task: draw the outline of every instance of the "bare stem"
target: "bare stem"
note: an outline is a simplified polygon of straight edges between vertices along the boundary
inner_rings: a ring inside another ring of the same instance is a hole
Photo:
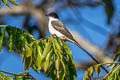
[[[5,72],[7,71],[0,70],[0,72],[8,74],[14,76],[22,76],[31,77],[31,79],[36,80],[38,80],[30,74],[29,73],[25,74],[21,75],[23,74],[16,74],[9,72]]]

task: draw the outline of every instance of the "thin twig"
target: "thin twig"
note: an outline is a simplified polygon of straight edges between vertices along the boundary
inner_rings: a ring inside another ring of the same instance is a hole
[[[8,74],[14,76],[22,76],[31,77],[31,79],[36,80],[38,80],[30,74],[28,73],[25,75],[20,74],[16,74],[9,72],[5,72],[7,71],[0,70],[0,72]]]

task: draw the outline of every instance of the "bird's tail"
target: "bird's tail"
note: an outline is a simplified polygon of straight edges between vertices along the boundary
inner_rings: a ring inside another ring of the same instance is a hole
[[[85,49],[75,40],[74,39],[74,43],[85,52],[86,52],[88,56],[89,56],[98,64],[99,64],[99,60],[98,62],[89,52]]]
[[[91,57],[97,64],[100,64],[100,62],[95,58],[85,49],[75,40],[70,41],[74,43],[86,53],[87,53],[87,55]],[[101,66],[105,71],[107,73],[109,72],[106,70],[104,66]]]

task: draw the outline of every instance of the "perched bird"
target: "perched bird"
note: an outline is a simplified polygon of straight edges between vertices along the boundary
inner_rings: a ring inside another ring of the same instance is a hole
[[[85,52],[98,64],[100,63],[86,50],[74,39],[72,35],[69,31],[61,21],[59,18],[59,16],[54,12],[52,12],[46,15],[46,17],[47,15],[49,20],[48,23],[49,32],[52,34],[54,34],[61,39],[67,40],[75,44]],[[104,67],[103,67],[106,72],[108,72]]]

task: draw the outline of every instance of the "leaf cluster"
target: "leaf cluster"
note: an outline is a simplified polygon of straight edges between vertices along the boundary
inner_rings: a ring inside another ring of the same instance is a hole
[[[106,75],[105,75],[103,79],[106,80],[120,80],[120,64],[119,66],[120,63],[119,63],[115,65],[110,72]]]
[[[0,80],[30,80],[34,79],[31,77],[31,74],[30,76],[28,72],[16,74],[11,73],[7,72],[1,72],[0,70]],[[8,74],[7,76],[5,75]]]
[[[2,1],[8,8],[9,6],[8,1],[13,4],[16,5],[18,4],[14,1],[16,0],[7,0],[9,1],[5,0],[0,0],[0,4]]]
[[[14,80],[9,76],[7,76],[1,72],[0,73],[0,80]]]
[[[93,79],[93,75],[95,70],[97,74],[99,79],[101,78],[99,76],[101,69],[100,71],[100,67],[103,65],[107,65],[105,64],[110,65],[107,67],[113,66],[113,68],[108,72],[110,73],[108,73],[103,77],[100,79],[104,80],[120,80],[120,75],[119,77],[120,73],[120,62],[115,62],[111,63],[103,63],[94,65],[90,67],[86,70],[84,75],[83,80],[89,80]]]
[[[12,52],[14,51],[14,49],[18,51],[23,57],[24,67],[25,70],[29,69],[31,66],[35,71],[40,72],[42,68],[47,75],[47,77],[51,77],[52,80],[75,80],[76,78],[76,71],[73,60],[72,55],[72,53],[69,48],[67,44],[62,40],[61,40],[57,37],[53,35],[52,35],[48,37],[37,40],[30,34],[20,29],[14,27],[2,25],[2,27],[0,27],[0,51],[2,48],[3,43],[4,45],[5,37],[5,31],[8,35],[8,39],[9,51]]]
[[[90,67],[86,70],[84,75],[83,80],[89,80],[93,79],[94,72],[95,70],[97,74],[99,79],[101,78],[99,77],[101,76],[99,76],[101,71],[100,68],[102,65],[109,65],[106,67],[111,67],[111,70],[108,72],[110,73],[108,73],[103,77],[100,79],[104,80],[120,80],[120,75],[119,77],[120,73],[120,52],[118,52],[115,56],[113,62],[114,63],[103,63],[94,65]]]

